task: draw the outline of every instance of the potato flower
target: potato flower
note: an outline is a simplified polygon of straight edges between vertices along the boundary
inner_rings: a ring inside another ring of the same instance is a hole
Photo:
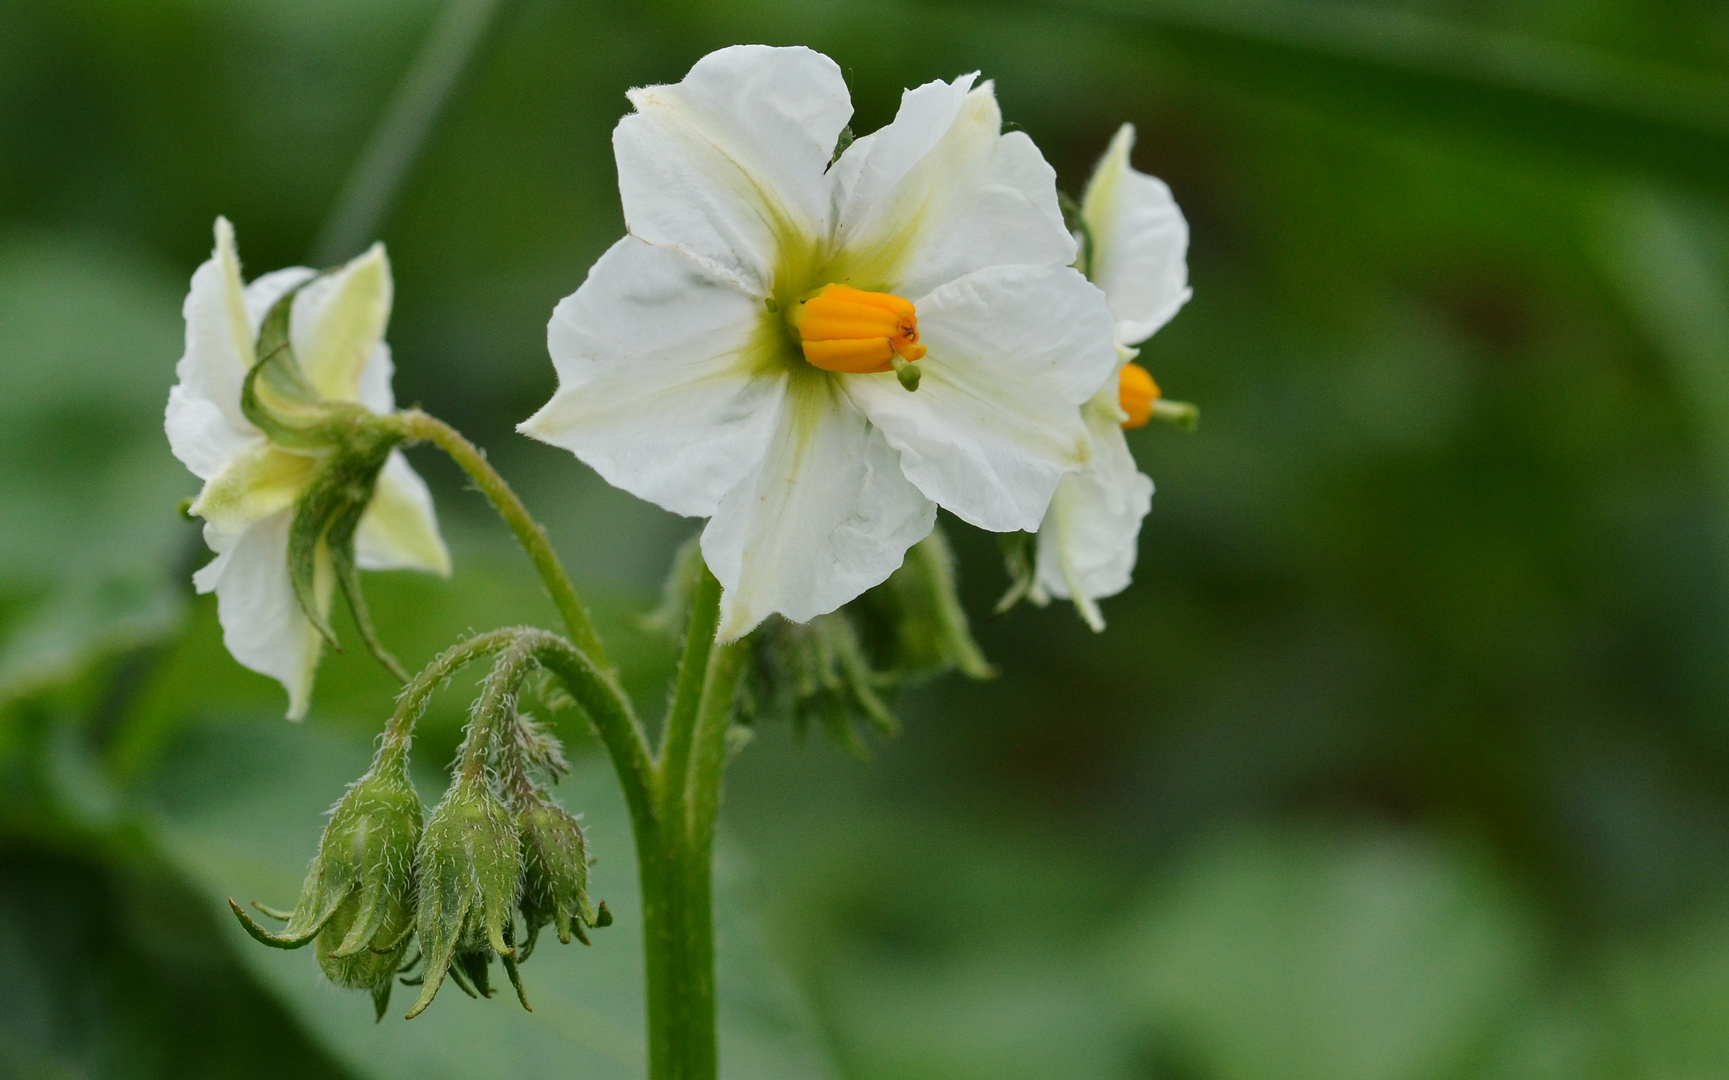
[[[290,532],[303,496],[320,480],[339,448],[285,447],[271,441],[245,414],[242,398],[248,374],[257,362],[257,338],[267,313],[291,291],[287,336],[299,374],[321,402],[355,403],[376,414],[393,413],[392,360],[382,337],[392,302],[392,281],[382,245],[324,276],[298,267],[272,272],[243,287],[232,227],[219,217],[214,255],[195,271],[185,304],[186,346],[167,405],[166,429],[173,452],[205,485],[189,511],[204,518],[204,538],[217,557],[193,576],[199,593],[216,592],[226,646],[242,665],[281,681],[289,694],[289,718],[304,716],[323,636],[303,608],[290,574]],[[368,499],[351,539],[354,560],[365,569],[415,568],[448,575],[450,559],[437,527],[430,492],[399,451],[392,449],[362,496]],[[328,544],[320,539],[313,590],[321,622],[327,617],[336,581]]]
[[[1139,471],[1122,432],[1149,422],[1161,394],[1150,374],[1134,361],[1140,344],[1169,321],[1192,295],[1187,283],[1188,227],[1166,184],[1135,169],[1128,163],[1136,132],[1126,123],[1118,132],[1090,179],[1080,207],[1087,247],[1084,259],[1089,278],[1103,290],[1115,323],[1121,362],[1082,409],[1092,441],[1092,455],[1085,468],[1062,479],[1040,529],[1032,599],[1069,598],[1094,631],[1105,627],[1095,600],[1121,592],[1131,581],[1140,526],[1151,505],[1154,483]]]
[[[548,339],[560,386],[553,399],[521,427],[525,433],[570,450],[613,484],[676,513],[709,518],[700,542],[704,558],[724,587],[720,640],[736,640],[773,612],[801,622],[836,609],[889,576],[910,546],[930,532],[938,505],[985,530],[1033,530],[1041,520],[1061,477],[1085,464],[1092,445],[1078,409],[1114,370],[1113,324],[1103,294],[1071,266],[1077,248],[1060,215],[1052,170],[1024,133],[1004,133],[992,86],[969,75],[908,90],[891,125],[841,147],[852,105],[835,62],[808,49],[738,46],[705,56],[679,84],[637,88],[613,138],[628,234],[607,251],[552,316]]]

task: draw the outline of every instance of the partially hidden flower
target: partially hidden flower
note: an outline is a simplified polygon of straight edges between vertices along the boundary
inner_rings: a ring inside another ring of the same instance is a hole
[[[430,491],[389,439],[350,421],[322,445],[308,436],[285,446],[249,418],[245,397],[259,356],[259,336],[268,316],[283,300],[281,362],[311,410],[349,408],[351,417],[393,414],[392,360],[383,336],[393,297],[389,265],[381,245],[326,275],[304,268],[278,270],[243,286],[232,227],[219,217],[214,254],[194,274],[184,308],[187,341],[167,407],[166,429],[173,452],[205,485],[189,511],[204,518],[204,537],[218,557],[195,574],[198,592],[216,591],[225,644],[240,664],[281,681],[288,693],[290,719],[305,715],[334,590],[346,570],[411,568],[449,574],[449,556],[437,527]],[[291,545],[299,538],[298,565],[291,565]]]
[[[774,612],[800,623],[834,610],[888,577],[932,526],[938,506],[993,532],[1036,529],[1062,476],[1084,465],[1092,446],[1078,409],[1114,371],[1113,323],[1102,293],[1072,267],[1077,244],[1063,223],[1051,168],[1024,133],[1004,133],[992,87],[970,75],[906,91],[894,122],[839,149],[852,108],[842,72],[831,59],[807,49],[738,46],[708,55],[679,84],[636,89],[613,138],[627,231],[553,313],[547,342],[561,381],[556,396],[521,427],[525,433],[572,451],[616,486],[682,515],[707,517],[700,550],[723,587],[720,639],[737,639]]]
[[[1142,521],[1150,509],[1154,482],[1138,470],[1123,431],[1146,424],[1158,406],[1160,391],[1149,372],[1135,361],[1139,345],[1169,321],[1192,295],[1187,283],[1188,226],[1167,185],[1129,165],[1136,130],[1128,123],[1119,129],[1088,183],[1080,208],[1085,244],[1083,264],[1091,281],[1103,290],[1116,328],[1119,362],[1081,410],[1092,441],[1092,453],[1085,467],[1063,478],[1039,529],[1030,597],[1041,604],[1053,596],[1070,600],[1094,631],[1105,627],[1096,600],[1119,593],[1130,583]]]

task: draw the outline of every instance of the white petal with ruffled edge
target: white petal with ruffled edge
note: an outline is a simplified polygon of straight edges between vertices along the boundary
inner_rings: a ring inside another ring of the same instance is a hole
[[[1061,476],[1085,464],[1089,441],[1078,410],[1114,367],[1116,356],[1112,325],[1102,294],[1071,268],[1010,266],[985,269],[942,287],[917,301],[922,341],[930,351],[919,364],[923,378],[916,393],[904,390],[892,374],[847,376],[844,390],[899,452],[902,471],[928,497],[970,523],[994,531],[1036,530]]]
[[[1187,283],[1188,226],[1167,185],[1156,178],[1135,170],[1128,162],[1136,135],[1132,123],[1121,127],[1091,177],[1082,204],[1082,214],[1092,238],[1089,276],[1106,294],[1122,342],[1131,346],[1145,340],[1169,321],[1192,295]]]
[[[1073,600],[1083,617],[1096,632],[1105,626],[1094,600],[1120,593],[1131,581],[1141,523],[1150,509],[1154,486],[1152,480],[1139,472],[1120,426],[1122,418],[1113,381],[1083,410],[1092,440],[1092,454],[1086,468],[1062,478],[1038,532],[1036,584],[1043,593]]]
[[[1054,172],[1025,133],[1001,134],[1001,114],[990,83],[968,92],[973,75],[949,84],[935,83],[907,92],[893,124],[852,145],[837,164],[839,278],[858,287],[915,297],[981,268],[1007,264],[1069,264],[1075,257],[1075,241],[1064,225],[1056,197]]]
[[[703,556],[723,587],[719,640],[731,641],[749,632],[772,612],[802,622],[834,610],[885,579],[902,563],[906,550],[932,531],[936,508],[901,474],[895,454],[875,428],[836,390],[832,381],[813,372],[792,380],[768,453],[755,472],[729,492],[701,536]]]
[[[207,524],[204,537],[220,555],[193,576],[198,593],[216,592],[225,646],[241,665],[280,681],[289,694],[288,719],[303,719],[307,709],[314,674],[323,641],[300,607],[289,577],[287,553],[292,511],[285,510],[254,524],[235,536]],[[321,611],[328,613],[335,579],[324,560],[314,583]]]
[[[828,229],[829,193],[825,170],[852,109],[843,76],[832,59],[808,49],[750,45],[725,48],[700,59],[681,83],[634,89],[629,96],[636,111],[619,122],[613,139],[627,229],[645,241],[676,246],[690,255],[711,264],[761,296],[772,290],[775,265],[785,241],[826,236]]]
[[[784,322],[722,274],[674,249],[626,237],[615,244],[595,265],[581,288],[558,305],[548,329],[548,346],[561,382],[554,398],[518,430],[571,451],[612,484],[674,512],[690,516],[712,516],[724,496],[759,464],[767,450],[788,378]]]
[[[392,451],[378,477],[373,497],[362,517],[356,534],[355,551],[358,567],[369,570],[415,569],[447,576],[451,573],[450,555],[438,529],[433,500],[425,482],[412,468],[400,451]]]

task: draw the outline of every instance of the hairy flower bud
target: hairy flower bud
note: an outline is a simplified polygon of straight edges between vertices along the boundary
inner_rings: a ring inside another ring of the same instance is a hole
[[[552,923],[561,943],[568,944],[573,936],[585,945],[590,943],[584,928],[609,926],[612,917],[603,904],[597,913],[587,896],[588,862],[584,832],[578,820],[562,808],[535,795],[522,800],[516,816],[522,839],[523,873],[519,907],[524,919],[526,937],[518,963],[525,961],[533,949],[540,928]]]
[[[516,958],[512,912],[522,868],[521,842],[510,812],[488,784],[482,771],[460,776],[433,813],[423,834],[417,858],[419,902],[416,924],[425,965],[422,993],[407,1015],[412,1019],[429,1005],[454,961],[460,960],[463,971],[485,991],[485,970],[492,952],[502,957],[514,983]]]
[[[286,915],[260,906],[260,910],[287,923],[277,934],[264,929],[231,899],[229,904],[245,929],[258,941],[276,948],[296,949],[316,939],[321,966],[331,980],[342,987],[371,990],[382,1015],[393,976],[413,926],[415,898],[415,854],[422,832],[422,806],[407,776],[405,759],[380,760],[348,789],[334,807],[295,909]]]

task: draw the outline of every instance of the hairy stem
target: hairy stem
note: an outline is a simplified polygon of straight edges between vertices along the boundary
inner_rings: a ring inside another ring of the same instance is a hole
[[[459,775],[468,780],[478,779],[485,771],[491,744],[506,723],[514,720],[516,713],[516,695],[521,683],[534,667],[536,657],[535,640],[533,634],[522,634],[502,651],[486,681],[481,697],[476,702],[460,754]]]
[[[449,424],[416,408],[398,414],[410,439],[428,441],[442,449],[469,477],[500,514],[532,561],[563,618],[573,643],[603,671],[617,674],[595,629],[591,618],[545,533],[503,477],[490,465],[483,452]]]

